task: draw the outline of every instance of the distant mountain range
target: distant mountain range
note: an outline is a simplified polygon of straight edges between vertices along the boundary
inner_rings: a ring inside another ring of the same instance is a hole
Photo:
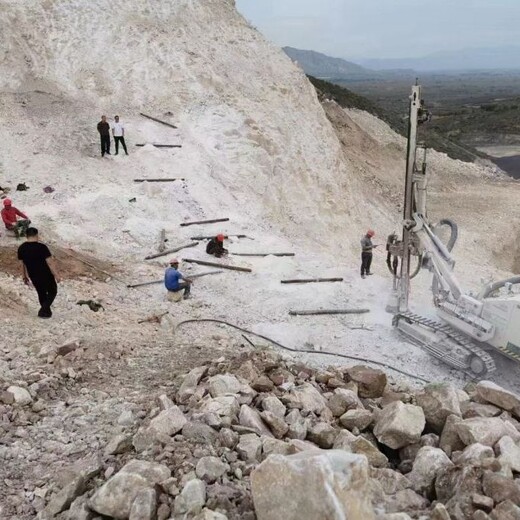
[[[370,79],[379,77],[381,73],[377,71],[368,70],[367,68],[340,58],[334,58],[318,52],[307,50],[302,50],[290,47],[284,47],[283,50],[292,60],[297,62],[306,74],[323,79]]]
[[[476,70],[520,69],[520,46],[503,46],[505,47],[465,49],[454,51],[437,52],[423,57],[398,59],[376,59],[356,60],[361,65],[375,70],[412,69],[418,71],[453,71]]]
[[[416,72],[440,72],[502,70],[520,70],[520,46],[508,46],[506,47],[465,49],[454,51],[439,52],[422,57],[397,59],[374,59],[356,60],[357,63],[339,58],[334,58],[318,52],[287,47],[283,49],[290,58],[298,62],[307,74],[320,78],[343,79],[353,80],[360,79],[372,79],[388,77],[388,74],[405,73],[412,75]]]

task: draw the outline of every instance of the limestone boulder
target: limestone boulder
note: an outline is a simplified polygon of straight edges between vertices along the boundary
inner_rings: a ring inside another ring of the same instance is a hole
[[[369,463],[371,467],[378,468],[382,468],[388,466],[388,460],[386,456],[381,452],[378,449],[373,443],[361,436],[357,436],[350,444],[350,449],[353,453],[366,456]]]
[[[174,509],[176,514],[183,518],[185,517],[180,515],[195,515],[200,513],[205,505],[207,496],[206,491],[206,486],[204,482],[198,479],[192,479],[187,482],[179,495],[175,498]]]
[[[485,495],[493,499],[497,503],[509,500],[518,506],[520,506],[520,487],[516,482],[511,479],[497,473],[494,473],[490,471],[486,471],[483,476],[482,481],[482,488]]]
[[[486,459],[492,458],[495,456],[494,452],[492,448],[478,443],[467,446],[462,452],[458,452],[457,456],[453,455],[452,459],[455,464],[462,465],[476,465]]]
[[[289,393],[284,396],[287,405],[291,408],[296,408],[306,412],[313,412],[319,415],[327,406],[327,401],[319,391],[310,383],[305,383],[292,389]]]
[[[232,395],[223,395],[215,398],[204,399],[200,406],[200,410],[205,413],[214,414],[223,417],[231,418],[239,414],[240,407],[239,402],[236,396]]]
[[[424,387],[423,391],[416,395],[416,399],[417,405],[423,409],[427,425],[435,432],[441,433],[444,427],[446,420],[449,415],[461,416],[461,412],[460,405],[456,389],[451,385],[447,383],[442,383],[438,384],[430,384]]]
[[[289,430],[289,426],[282,417],[282,419],[280,416],[268,411],[263,411],[260,415],[263,420],[268,426],[275,438],[280,439],[284,437]]]
[[[360,365],[349,368],[347,372],[349,379],[358,385],[358,395],[363,398],[377,398],[382,396],[385,390],[387,383],[387,378],[385,373],[380,370],[365,366]]]
[[[53,496],[43,511],[41,516],[42,520],[52,519],[57,515],[69,508],[73,501],[85,491],[86,483],[86,479],[81,476],[76,476],[59,491]]]
[[[170,470],[165,465],[139,460],[130,460],[118,473],[112,477],[100,488],[94,494],[89,503],[90,508],[100,514],[118,519],[124,520],[129,517],[131,508],[134,501],[140,492],[147,489],[151,489],[156,485],[168,479],[171,474]]]
[[[520,443],[515,443],[510,437],[506,436],[501,438],[495,446],[495,450],[497,451],[498,457],[499,462],[504,466],[510,468],[513,472],[520,473]]]
[[[274,388],[274,384],[267,376],[263,375],[261,375],[252,382],[251,385],[254,390],[258,392],[269,392],[273,390]]]
[[[516,416],[520,417],[520,396],[517,394],[507,390],[490,381],[480,381],[475,388],[478,396],[485,401],[493,404],[505,410],[513,412]]]
[[[466,446],[471,444],[478,443],[489,446],[493,446],[497,442],[504,436],[509,436],[515,440],[520,439],[520,433],[515,429],[513,425],[497,417],[479,418],[466,419],[458,423],[455,427],[457,433],[459,437]]]
[[[322,422],[318,422],[309,429],[307,435],[307,439],[315,444],[321,448],[331,449],[338,434],[338,430],[329,424]]]
[[[287,437],[294,439],[304,440],[306,438],[307,434],[308,427],[306,419],[302,416],[299,410],[293,408],[287,415],[285,419],[289,427],[287,434]]]
[[[278,439],[266,438],[265,436],[262,440],[262,451],[264,459],[273,454],[288,455],[296,453],[296,449],[288,443]]]
[[[435,507],[433,508],[431,518],[430,520],[452,520],[451,517],[446,508],[442,503],[437,503]]]
[[[230,374],[221,374],[208,378],[208,388],[210,394],[213,398],[229,394],[237,394],[240,392],[242,385],[238,379],[234,375]]]
[[[396,492],[395,494],[387,496],[385,500],[385,509],[387,513],[408,512],[426,509],[428,508],[430,504],[428,500],[411,489],[407,489]]]
[[[169,437],[179,432],[187,422],[187,420],[178,406],[174,406],[160,412],[151,422],[147,430],[149,435],[159,438],[161,436]]]
[[[157,494],[154,488],[147,488],[138,492],[132,504],[129,516],[129,520],[153,520],[156,518],[157,504]]]
[[[339,417],[349,410],[358,408],[362,409],[364,408],[358,396],[354,391],[342,388],[337,388],[332,396],[328,400],[328,407],[331,411],[334,417]]]
[[[262,400],[262,408],[264,412],[269,412],[282,419],[285,417],[286,412],[286,408],[284,404],[280,400],[278,397],[270,395]]]
[[[220,444],[224,447],[231,449],[235,448],[239,441],[239,434],[236,432],[228,428],[222,428],[219,432],[218,436]]]
[[[454,451],[462,451],[466,446],[462,441],[457,432],[457,425],[463,421],[459,416],[451,415],[447,419],[440,437],[439,446],[449,457]]]
[[[32,398],[28,390],[22,387],[16,386],[9,386],[6,392],[11,398],[12,402],[20,406],[24,406],[28,405],[32,403]]]
[[[352,452],[351,446],[352,442],[358,437],[347,430],[340,430],[335,440],[333,447],[335,449],[343,449],[349,452]]]
[[[104,451],[105,456],[119,454],[123,453],[132,449],[132,436],[125,434],[118,434],[111,438]]]
[[[376,418],[375,426],[373,432],[379,442],[393,449],[398,449],[410,444],[417,442],[420,438],[425,426],[425,417],[422,408],[414,405],[405,404],[400,401],[396,401],[391,403],[383,408]]]
[[[128,519],[132,503],[141,490],[145,490],[150,488],[149,482],[141,476],[136,474],[130,474],[118,473],[102,486],[93,496],[89,504],[91,508],[98,513],[107,516],[122,520]]]
[[[499,504],[498,504],[490,514],[490,518],[493,520],[520,520],[520,508],[511,501],[507,500]]]
[[[385,494],[390,495],[394,494],[405,489],[409,489],[413,486],[407,477],[399,472],[388,468],[378,468],[370,467],[370,476],[379,482]]]
[[[200,514],[193,518],[193,520],[228,520],[228,516],[210,509],[204,508]]]
[[[374,418],[372,412],[368,410],[362,409],[352,409],[345,412],[339,419],[340,424],[345,428],[349,430],[356,428],[360,431],[362,431],[369,427],[372,423]]]
[[[462,495],[471,496],[472,494],[481,492],[481,480],[483,472],[482,469],[474,466],[453,466],[446,466],[438,471],[435,481],[435,491],[437,499],[445,503],[457,495]]]
[[[274,436],[273,435],[270,430],[267,426],[263,421],[259,413],[256,409],[250,407],[244,404],[240,407],[239,419],[240,425],[244,426],[251,429],[255,431],[260,435],[264,435],[270,437]]]
[[[432,487],[436,477],[440,470],[447,467],[453,466],[452,462],[448,457],[441,449],[433,447],[425,446],[419,450],[413,464],[412,471],[406,475],[411,483],[414,490],[420,493],[429,492]]]
[[[185,423],[182,429],[182,435],[187,439],[195,443],[202,444],[210,445],[214,445],[217,441],[218,435],[217,431],[208,425],[201,422],[191,421]]]
[[[207,371],[207,367],[201,366],[193,369],[185,376],[177,394],[177,398],[178,402],[182,403],[186,403],[194,394],[200,381],[204,375]]]
[[[461,404],[462,417],[465,419],[479,417],[495,417],[501,414],[502,410],[498,407],[494,405],[490,404],[484,404],[471,401]]]
[[[261,459],[262,442],[260,438],[255,434],[246,434],[240,436],[240,439],[236,447],[236,450],[241,459],[247,462],[257,462]]]
[[[255,469],[251,476],[251,488],[257,520],[317,520],[375,520],[375,514],[371,504],[371,498],[367,459],[363,457],[338,450],[309,450],[291,456],[271,455]]]
[[[88,501],[85,495],[83,495],[74,500],[71,505],[65,520],[92,520],[96,514],[88,507]],[[43,513],[41,517],[44,517]]]
[[[219,479],[223,475],[224,475],[229,468],[228,464],[224,463],[221,459],[213,456],[206,456],[199,459],[196,466],[195,472],[197,477],[202,480],[208,483],[212,483]]]
[[[493,508],[494,504],[494,500],[492,498],[476,493],[472,494],[472,502],[475,507],[476,508],[487,512],[491,512]]]

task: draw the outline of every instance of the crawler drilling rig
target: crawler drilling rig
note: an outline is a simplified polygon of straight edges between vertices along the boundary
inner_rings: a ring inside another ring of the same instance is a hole
[[[454,274],[455,262],[451,252],[458,235],[457,225],[452,220],[444,219],[436,223],[430,221],[427,211],[427,188],[428,174],[426,160],[426,148],[417,145],[418,127],[432,117],[423,105],[421,85],[414,85],[410,98],[409,122],[402,236],[388,245],[389,255],[400,260],[400,270],[395,270],[395,262],[390,270],[394,276],[394,299],[390,309],[394,314],[393,324],[398,330],[433,356],[452,367],[480,378],[495,370],[495,363],[491,353],[498,352],[516,361],[520,361],[520,294],[514,292],[515,285],[520,284],[520,276],[485,285],[477,295],[466,293]],[[411,281],[422,269],[426,269],[433,274],[432,285],[433,301],[439,321],[414,313],[409,306]],[[446,245],[439,236],[439,231],[446,226],[451,229],[451,235]]]

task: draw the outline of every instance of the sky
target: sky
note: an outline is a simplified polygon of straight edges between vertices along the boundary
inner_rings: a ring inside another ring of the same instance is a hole
[[[520,0],[284,0],[236,0],[237,9],[269,39],[279,45],[317,51],[336,57],[356,59],[373,58],[399,58],[418,57],[441,51],[452,51],[458,49],[517,45],[520,40]]]

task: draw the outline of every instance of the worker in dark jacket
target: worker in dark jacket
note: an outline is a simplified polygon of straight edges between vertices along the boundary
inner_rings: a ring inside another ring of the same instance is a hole
[[[223,247],[223,243],[225,238],[223,234],[219,234],[208,242],[206,249],[207,254],[211,254],[218,258],[222,257],[224,255],[228,254],[228,250]]]
[[[373,249],[377,246],[372,243],[372,239],[375,235],[375,232],[372,230],[368,230],[366,234],[361,241],[361,247],[362,251],[361,256],[361,277],[364,278],[373,274],[370,270],[372,261],[373,253]]]
[[[110,155],[110,124],[106,121],[106,117],[104,114],[97,126],[97,129],[100,135],[101,145],[101,156],[104,157],[105,153]]]

